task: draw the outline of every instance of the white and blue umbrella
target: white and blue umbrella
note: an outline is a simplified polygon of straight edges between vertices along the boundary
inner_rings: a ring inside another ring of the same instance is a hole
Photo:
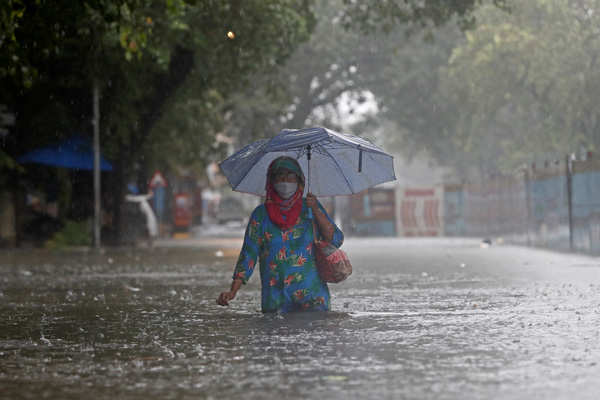
[[[246,146],[220,163],[220,167],[230,184],[233,190],[265,196],[266,172],[272,160],[281,156],[288,156],[297,159],[306,177],[305,195],[309,191],[318,196],[329,196],[354,194],[376,185],[396,179],[393,167],[393,157],[369,141],[354,135],[343,134],[321,127],[295,130],[285,129],[271,139],[263,139]]]

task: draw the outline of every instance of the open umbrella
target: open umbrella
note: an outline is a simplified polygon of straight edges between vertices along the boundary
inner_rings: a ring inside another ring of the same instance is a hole
[[[371,142],[357,136],[339,133],[322,127],[295,130],[285,129],[271,139],[262,139],[243,148],[220,163],[220,167],[230,184],[233,190],[265,196],[266,172],[271,161],[280,156],[288,156],[297,159],[307,179],[305,193],[310,191],[317,196],[328,196],[354,194],[381,183],[396,180],[393,165],[393,157]]]
[[[17,161],[21,163],[35,163],[80,170],[93,170],[94,160],[92,145],[88,139],[75,135],[56,144],[47,147],[36,149],[17,158]],[[104,171],[112,171],[112,165],[105,159],[101,156],[100,161],[100,169]]]

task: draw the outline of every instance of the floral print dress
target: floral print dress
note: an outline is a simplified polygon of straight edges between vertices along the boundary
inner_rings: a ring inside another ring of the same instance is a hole
[[[270,220],[265,205],[259,205],[251,215],[246,231],[243,246],[233,274],[233,279],[239,278],[245,284],[253,273],[258,259],[260,257],[261,297],[262,312],[286,312],[304,310],[327,311],[330,307],[330,296],[327,284],[319,278],[313,254],[313,230],[312,221],[308,216],[309,210],[303,198],[302,210],[297,223],[288,230],[282,230]],[[343,234],[335,224],[332,244],[339,248],[343,242]],[[333,225],[333,222],[319,202],[319,207]]]

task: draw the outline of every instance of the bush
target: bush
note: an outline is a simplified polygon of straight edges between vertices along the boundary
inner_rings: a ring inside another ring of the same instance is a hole
[[[67,220],[63,228],[52,236],[52,238],[47,241],[45,245],[48,248],[59,248],[69,246],[89,246],[92,244],[91,229],[89,221],[84,221],[76,222],[78,221]]]

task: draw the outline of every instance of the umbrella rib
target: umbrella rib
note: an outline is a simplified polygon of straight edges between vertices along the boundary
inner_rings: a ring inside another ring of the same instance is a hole
[[[344,178],[349,187],[351,192],[355,194],[353,186],[348,179],[340,166],[337,161],[325,147],[321,147],[334,162],[337,168],[341,174]]]

